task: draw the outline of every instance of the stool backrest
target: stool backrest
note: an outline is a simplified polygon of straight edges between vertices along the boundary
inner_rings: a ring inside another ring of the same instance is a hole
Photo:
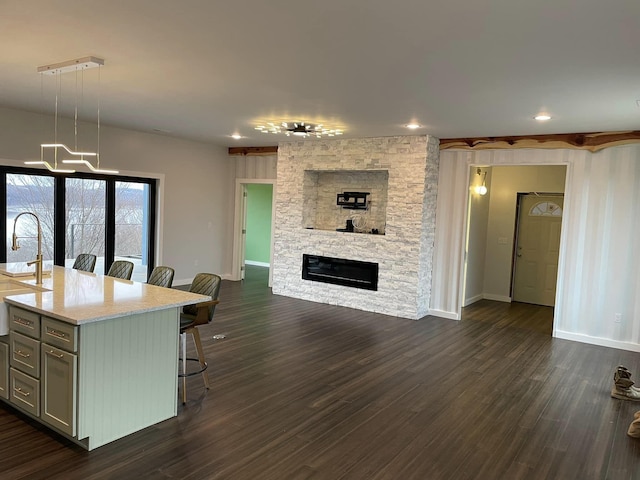
[[[222,278],[218,275],[209,273],[198,273],[195,277],[190,287],[190,292],[210,296],[212,300],[218,300],[220,287]],[[183,307],[183,313],[196,316],[197,312],[197,309],[195,305],[188,305]],[[208,322],[211,322],[215,311],[215,305],[213,305],[208,308],[209,312],[208,317]]]
[[[147,282],[147,283],[153,285],[167,288],[171,288],[174,277],[175,272],[173,268],[166,266],[155,266]]]

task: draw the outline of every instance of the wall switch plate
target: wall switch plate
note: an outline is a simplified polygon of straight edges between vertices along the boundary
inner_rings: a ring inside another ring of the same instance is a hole
[[[614,318],[614,322],[616,323],[620,323],[622,319],[622,314],[620,313],[615,313]]]

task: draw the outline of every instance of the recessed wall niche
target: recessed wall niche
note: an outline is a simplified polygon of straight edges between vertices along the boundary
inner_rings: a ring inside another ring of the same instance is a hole
[[[347,221],[352,219],[355,233],[369,233],[377,231],[380,235],[385,233],[389,172],[385,170],[347,170],[331,171],[305,170],[303,184],[303,212],[302,227],[307,228],[334,231],[345,228]],[[337,205],[337,195],[346,192],[369,192],[367,209],[349,209]]]

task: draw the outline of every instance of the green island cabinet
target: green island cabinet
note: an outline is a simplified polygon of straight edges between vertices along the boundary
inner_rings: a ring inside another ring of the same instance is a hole
[[[172,308],[129,315],[78,325],[74,325],[13,305],[9,305],[9,336],[0,337],[0,397],[21,411],[89,450],[95,448],[176,415],[177,405],[178,309]]]

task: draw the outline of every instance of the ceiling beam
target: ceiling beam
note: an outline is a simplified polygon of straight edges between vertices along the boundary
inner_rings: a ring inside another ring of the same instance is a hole
[[[228,152],[229,155],[259,156],[273,155],[277,154],[278,150],[278,146],[268,146],[266,147],[229,147]]]
[[[579,133],[516,136],[440,139],[440,150],[453,149],[478,150],[487,149],[511,149],[526,148],[559,149],[564,148],[588,150],[594,152],[609,147],[634,143],[640,143],[640,131],[626,131],[620,132]]]
[[[555,149],[564,148],[588,150],[594,152],[613,146],[640,143],[640,131],[626,131],[622,132],[604,132],[557,134],[511,136],[489,137],[449,138],[440,139],[440,150],[453,149],[475,150],[492,149],[513,149],[526,148]],[[229,147],[228,151],[229,155],[259,156],[276,155],[278,151],[278,146],[268,146],[264,147]]]

